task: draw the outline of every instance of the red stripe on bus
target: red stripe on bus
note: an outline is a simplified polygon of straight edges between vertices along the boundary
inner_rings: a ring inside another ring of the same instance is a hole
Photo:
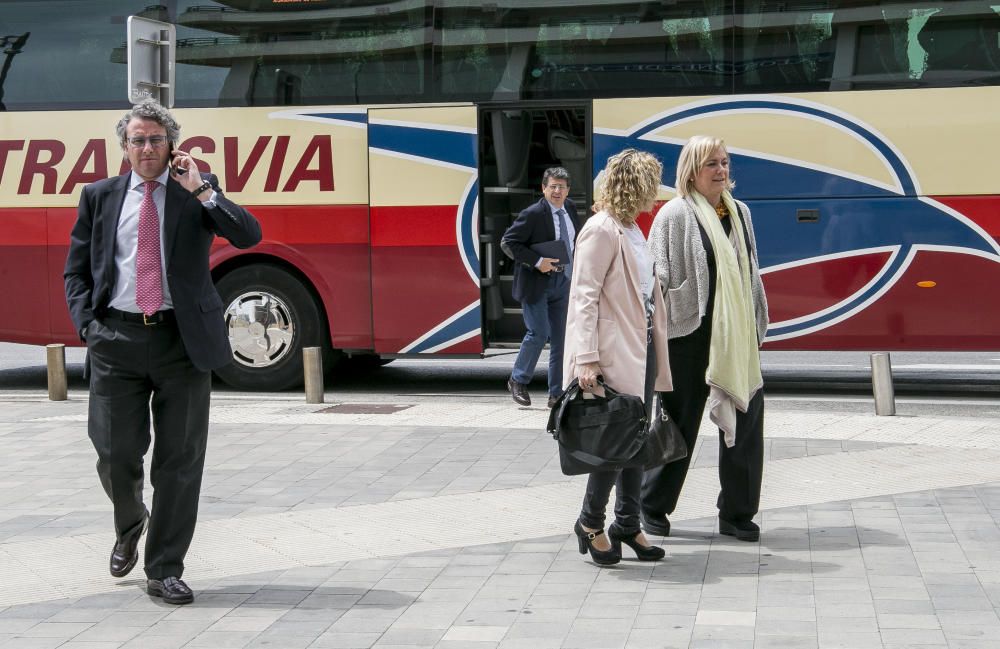
[[[456,246],[456,229],[457,205],[441,205],[439,206],[391,206],[371,207],[372,247],[408,246]]]
[[[961,213],[975,222],[994,238],[1000,240],[1000,196],[993,195],[989,196],[937,196],[931,198]]]
[[[9,208],[0,210],[0,247],[27,246],[45,246],[48,242],[45,214],[46,208]]]

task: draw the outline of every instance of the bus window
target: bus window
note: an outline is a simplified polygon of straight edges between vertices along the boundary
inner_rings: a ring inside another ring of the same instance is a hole
[[[122,43],[127,15],[142,13],[148,2],[107,0],[12,0],[0,4],[0,37],[5,45],[0,50],[0,68],[5,72],[0,79],[0,99],[6,110],[53,110],[62,108],[122,106],[125,98],[126,66],[112,61],[115,47]]]
[[[693,0],[673,2],[593,3],[538,2],[531,4],[513,0],[477,4],[461,0],[445,0],[436,6],[437,51],[435,76],[443,100],[509,100],[639,96],[658,91],[662,94],[728,92],[726,32],[728,2],[724,0]]]
[[[269,105],[410,101],[424,98],[428,32],[426,2],[393,3],[331,2],[260,4],[260,11],[235,11],[224,3],[208,4],[202,0],[178,2],[176,22],[178,29],[178,102],[188,106],[213,105]]]
[[[998,49],[998,5],[974,1],[927,3],[884,2],[851,0],[820,2],[809,0],[796,1],[750,0],[742,3],[743,13],[736,16],[738,64],[734,80],[737,92],[875,89],[932,86],[1000,84],[1000,53]]]

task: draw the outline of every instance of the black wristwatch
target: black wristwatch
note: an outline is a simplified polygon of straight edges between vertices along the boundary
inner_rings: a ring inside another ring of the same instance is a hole
[[[213,187],[209,181],[204,181],[199,187],[194,190],[192,190],[191,195],[196,198],[203,192],[208,189],[210,189]]]

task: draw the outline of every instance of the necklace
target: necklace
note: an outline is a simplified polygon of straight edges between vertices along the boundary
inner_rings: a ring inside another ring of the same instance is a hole
[[[717,215],[721,218],[728,216],[729,212],[724,202],[720,200],[719,204],[715,208]]]

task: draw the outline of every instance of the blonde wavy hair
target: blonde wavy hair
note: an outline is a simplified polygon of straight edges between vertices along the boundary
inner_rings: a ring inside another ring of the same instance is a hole
[[[657,196],[663,169],[661,162],[648,152],[628,148],[610,157],[602,174],[603,178],[599,185],[598,196],[594,205],[595,211],[605,210],[625,226],[633,224],[640,213],[651,209]]]
[[[681,151],[676,169],[676,176],[675,185],[677,194],[682,197],[688,196],[694,189],[694,178],[704,167],[708,159],[720,147],[728,155],[725,143],[721,138],[703,135],[695,135],[690,138]],[[726,189],[731,191],[735,185],[730,174],[728,185]]]

